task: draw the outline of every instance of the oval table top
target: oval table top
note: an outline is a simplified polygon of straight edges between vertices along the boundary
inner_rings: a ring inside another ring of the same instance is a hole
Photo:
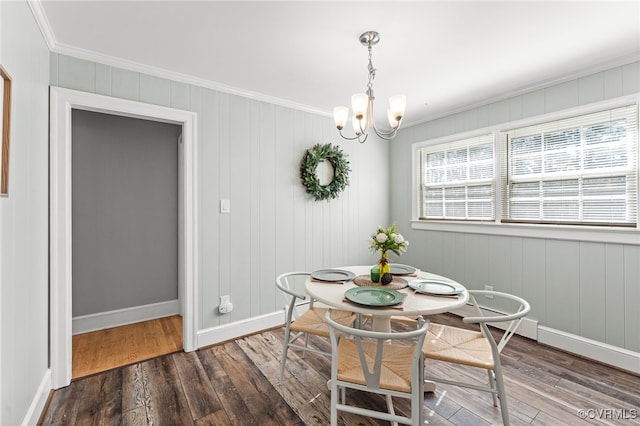
[[[419,293],[408,287],[398,290],[405,295],[403,302],[399,305],[386,307],[371,307],[354,303],[345,299],[345,291],[358,286],[351,280],[341,284],[337,283],[316,281],[312,278],[307,279],[305,286],[306,292],[313,298],[326,305],[340,309],[373,316],[373,328],[382,331],[390,331],[390,317],[395,316],[406,316],[431,315],[450,311],[462,307],[467,303],[469,295],[465,287],[452,279],[428,272],[416,270],[417,276],[397,276],[408,281],[420,279],[431,279],[446,283],[462,291],[458,296],[441,296]],[[371,266],[360,265],[335,268],[352,272],[357,276],[369,274]]]

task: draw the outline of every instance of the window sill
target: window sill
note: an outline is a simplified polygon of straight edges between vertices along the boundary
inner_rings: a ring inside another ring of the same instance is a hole
[[[449,232],[482,234],[500,236],[504,236],[579,241],[622,244],[640,245],[640,230],[636,228],[606,228],[554,225],[507,224],[492,222],[463,222],[428,220],[414,220],[410,223],[413,230],[427,230]]]

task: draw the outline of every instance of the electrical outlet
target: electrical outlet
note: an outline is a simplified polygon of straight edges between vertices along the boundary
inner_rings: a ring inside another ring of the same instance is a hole
[[[494,290],[493,286],[487,285],[485,285],[485,290],[488,291],[492,291]],[[494,298],[493,295],[485,295],[485,298],[489,299],[493,299]]]
[[[220,304],[218,309],[221,314],[225,314],[230,313],[233,309],[233,305],[230,301],[230,295],[220,296]]]

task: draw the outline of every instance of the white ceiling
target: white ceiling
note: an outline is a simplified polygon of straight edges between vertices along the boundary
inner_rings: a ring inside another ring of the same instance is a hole
[[[194,1],[58,1],[42,0],[35,5],[44,15],[53,51],[108,63],[150,69],[156,74],[203,82],[208,86],[249,94],[258,98],[328,113],[337,105],[349,105],[351,93],[365,92],[367,80],[367,50],[359,43],[358,36],[367,29],[380,32],[381,42],[373,48],[373,63],[377,71],[374,87],[377,113],[386,111],[387,97],[397,93],[407,94],[408,102],[405,123],[415,123],[538,87],[640,59],[640,1],[553,1],[410,1],[347,2],[333,1]]]

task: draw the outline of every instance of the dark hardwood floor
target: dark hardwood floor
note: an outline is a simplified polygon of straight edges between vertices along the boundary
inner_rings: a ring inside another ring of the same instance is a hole
[[[75,380],[68,387],[52,392],[47,408],[41,417],[40,424],[45,425],[329,425],[329,393],[326,383],[330,373],[330,360],[310,353],[302,358],[298,352],[290,352],[284,384],[279,382],[279,362],[283,333],[280,328],[187,353],[179,352]],[[589,424],[640,425],[640,377],[611,367],[565,353],[516,335],[504,350],[502,358],[512,425],[574,425]],[[501,424],[500,410],[492,405],[489,394],[447,385],[438,385],[436,393],[425,393],[425,425],[480,425]],[[428,367],[451,377],[486,377],[486,373],[467,368],[428,361]],[[367,394],[351,393],[346,396],[368,406],[385,407],[383,399]],[[345,414],[340,416],[340,425],[378,425],[387,423]],[[463,326],[456,316],[444,314],[432,317],[432,321]],[[396,400],[396,410],[406,413],[409,405],[404,401]],[[330,346],[324,339],[313,339],[313,344],[326,349]]]

